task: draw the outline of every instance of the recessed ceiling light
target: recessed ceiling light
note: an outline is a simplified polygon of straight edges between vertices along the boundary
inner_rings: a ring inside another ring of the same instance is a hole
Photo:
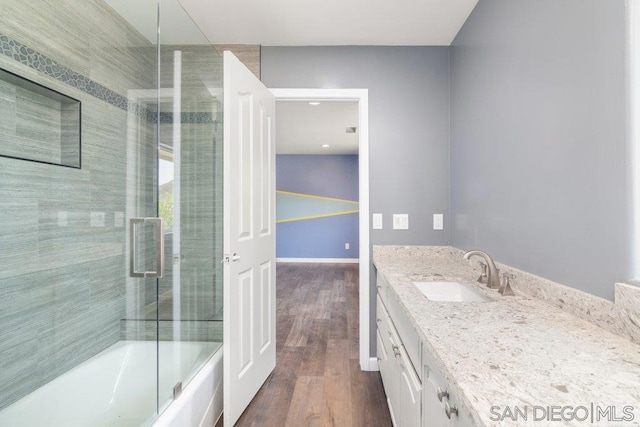
[[[328,144],[324,144],[320,147],[324,148],[328,148],[331,146]]]
[[[312,101],[308,103],[311,104],[309,105],[316,106],[320,104],[321,103],[316,101]]]

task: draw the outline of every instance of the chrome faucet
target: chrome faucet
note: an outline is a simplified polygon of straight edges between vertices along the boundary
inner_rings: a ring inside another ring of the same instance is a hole
[[[484,284],[488,284],[488,280],[487,265],[481,261],[480,260],[479,264],[481,268],[481,274],[477,280],[479,283]]]
[[[490,289],[497,289],[501,287],[499,275],[499,270],[497,269],[493,260],[488,254],[482,251],[476,250],[472,250],[467,252],[463,256],[463,258],[468,260],[473,256],[478,256],[484,259],[488,266],[487,285]]]
[[[507,272],[503,273],[503,282],[498,292],[504,296],[513,296],[515,295],[511,287],[510,283],[510,279],[513,280],[517,277],[514,274],[506,273]]]

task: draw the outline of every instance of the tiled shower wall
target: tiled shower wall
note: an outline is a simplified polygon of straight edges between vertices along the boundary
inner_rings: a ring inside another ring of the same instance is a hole
[[[3,0],[0,30],[0,67],[80,100],[82,104],[82,169],[74,169],[0,157],[0,345],[0,408],[4,407],[114,343],[120,338],[120,319],[124,316],[126,304],[130,310],[137,310],[136,301],[144,300],[145,288],[127,278],[126,217],[155,214],[155,162],[143,160],[155,158],[154,126],[127,99],[129,90],[153,90],[155,86],[155,48],[100,0],[61,2],[57,0]],[[138,298],[124,301],[127,293]]]
[[[77,101],[60,96],[53,92],[47,91],[28,81],[2,71],[0,75],[0,145],[2,155],[25,159],[74,167],[79,167],[79,132],[80,119],[79,115],[80,105]]]

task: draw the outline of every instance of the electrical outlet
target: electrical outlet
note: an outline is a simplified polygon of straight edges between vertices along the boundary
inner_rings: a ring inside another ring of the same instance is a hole
[[[436,230],[442,230],[444,229],[443,218],[443,214],[433,214],[433,229]]]
[[[396,230],[405,230],[409,229],[409,221],[408,214],[393,214],[393,229]]]
[[[350,245],[349,243],[345,243],[345,250],[349,250],[350,249]]]

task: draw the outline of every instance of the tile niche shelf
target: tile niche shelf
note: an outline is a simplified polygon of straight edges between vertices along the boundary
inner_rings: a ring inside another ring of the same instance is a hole
[[[58,92],[0,68],[0,156],[11,158],[81,169],[81,102]]]

